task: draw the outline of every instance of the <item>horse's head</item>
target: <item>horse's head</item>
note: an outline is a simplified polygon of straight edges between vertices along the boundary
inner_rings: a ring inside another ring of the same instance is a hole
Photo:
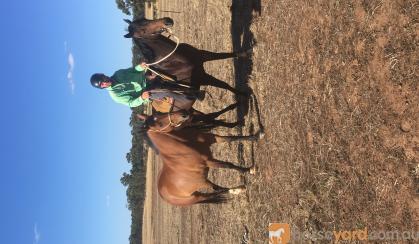
[[[166,113],[162,113],[150,115],[141,114],[137,114],[137,118],[144,121],[144,127],[148,130],[159,132],[164,132],[166,133],[171,131],[182,126],[186,122],[191,120],[190,114],[184,110],[174,112]]]
[[[123,20],[129,24],[128,29],[128,33],[123,37],[130,38],[153,38],[158,36],[159,35],[168,28],[172,27],[174,23],[173,19],[167,17],[159,19],[153,20],[149,20],[142,17],[133,21],[127,20],[129,19],[125,19]]]

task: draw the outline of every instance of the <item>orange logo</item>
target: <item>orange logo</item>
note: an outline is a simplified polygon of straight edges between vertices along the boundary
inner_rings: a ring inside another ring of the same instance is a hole
[[[269,244],[285,244],[289,242],[290,240],[291,233],[289,224],[283,223],[270,223],[269,226]]]

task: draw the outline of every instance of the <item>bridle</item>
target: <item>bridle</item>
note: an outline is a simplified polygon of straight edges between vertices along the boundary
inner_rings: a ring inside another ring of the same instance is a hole
[[[165,131],[167,128],[172,127],[176,128],[181,126],[186,120],[183,120],[177,123],[174,123],[172,120],[171,116],[172,112],[171,111],[168,113],[167,114],[169,121],[169,123],[164,127],[158,130],[154,129],[149,129],[150,131],[164,133],[171,132],[169,131]]]

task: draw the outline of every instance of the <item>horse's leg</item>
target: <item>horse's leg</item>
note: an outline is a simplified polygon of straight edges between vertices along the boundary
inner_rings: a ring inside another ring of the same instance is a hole
[[[222,120],[214,120],[210,122],[216,127],[220,126],[222,127],[233,128],[237,126],[243,126],[244,124],[244,120],[242,120],[234,122],[226,122]]]
[[[208,199],[214,198],[218,198],[222,196],[227,193],[229,193],[235,195],[239,194],[245,191],[246,190],[246,186],[244,185],[236,186],[238,187],[227,188],[219,186],[208,180],[207,180],[206,184],[211,187],[214,191],[215,192],[207,193],[197,191],[193,193],[193,195],[202,197],[202,196]],[[225,200],[229,200],[227,199],[224,197]]]
[[[211,168],[224,168],[236,170],[242,173],[244,173],[248,172],[253,173],[254,168],[252,167],[243,167],[235,165],[232,163],[215,159],[211,159],[207,160],[207,166]]]
[[[203,115],[206,114],[202,112],[193,108],[191,108],[191,114],[194,116],[199,115]]]
[[[221,192],[225,191],[224,192],[228,191],[228,188],[222,187],[212,182],[207,179],[205,185],[206,183],[206,188],[210,188],[214,190],[216,192]],[[207,166],[210,167],[210,165]]]
[[[204,50],[198,50],[200,51],[201,59],[204,62],[208,61],[225,59],[230,58],[246,58],[250,56],[252,50],[250,48],[249,50],[237,52],[222,52],[220,53],[212,52]]]
[[[206,114],[197,110],[193,109],[193,113],[192,111],[193,117],[193,121],[200,121],[211,122],[216,118],[221,115],[231,110],[232,110],[238,106],[238,102],[234,104],[230,105],[223,109],[219,111],[211,113]]]
[[[231,128],[235,127],[239,125],[242,125],[244,121],[242,120],[235,122],[226,122],[222,120],[216,120],[215,118],[226,112],[235,108],[238,106],[238,102],[234,104],[230,105],[223,109],[217,112],[206,114],[197,110],[193,109],[192,114],[192,121],[191,126],[198,128],[204,129],[209,128],[207,129],[212,129],[213,127],[220,126]]]
[[[238,105],[238,103],[233,103],[235,104],[232,104],[217,112],[215,112],[204,115],[206,117],[209,119],[214,119],[221,115],[222,114],[223,114],[231,110],[235,109]]]
[[[205,85],[212,86],[228,90],[237,95],[246,96],[246,97],[249,96],[249,92],[243,91],[241,91],[232,87],[227,83],[212,76],[203,72],[203,73],[200,78],[196,78],[200,80],[200,85]]]
[[[192,109],[192,113],[191,111],[192,119],[192,123],[194,123],[201,122],[206,115],[206,114],[200,111],[193,108]]]
[[[204,50],[199,50],[200,52],[201,60],[204,62],[208,61],[225,59],[230,58],[238,57],[239,56],[235,53],[229,52],[222,52],[220,53],[212,52]]]

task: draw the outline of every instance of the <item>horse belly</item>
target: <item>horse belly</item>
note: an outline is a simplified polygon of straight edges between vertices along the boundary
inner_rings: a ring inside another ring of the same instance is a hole
[[[159,192],[164,192],[167,194],[179,197],[183,197],[190,196],[194,192],[203,187],[206,182],[206,178],[203,172],[193,171],[174,171],[168,168],[161,170],[158,182],[159,188]]]

